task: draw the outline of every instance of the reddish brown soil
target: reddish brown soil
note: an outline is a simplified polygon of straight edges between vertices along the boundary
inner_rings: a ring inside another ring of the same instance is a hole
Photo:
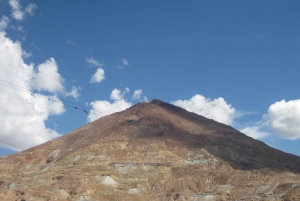
[[[138,104],[124,111],[102,118],[84,126],[64,136],[13,155],[0,158],[0,200],[24,200],[28,201],[43,200],[70,200],[83,201],[106,200],[220,200],[300,200],[300,158],[272,148],[243,134],[231,127],[211,120],[158,100],[154,100],[149,103]]]

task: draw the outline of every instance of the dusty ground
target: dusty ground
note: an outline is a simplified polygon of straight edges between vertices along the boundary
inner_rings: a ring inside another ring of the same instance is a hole
[[[73,200],[78,201],[123,200],[133,201],[152,200],[204,201],[227,200],[300,200],[300,158],[274,149],[261,142],[248,137],[230,127],[205,118],[157,100],[151,102],[139,104],[122,112],[107,116],[74,131],[62,137],[14,155],[0,158],[0,200],[36,201],[57,200]]]

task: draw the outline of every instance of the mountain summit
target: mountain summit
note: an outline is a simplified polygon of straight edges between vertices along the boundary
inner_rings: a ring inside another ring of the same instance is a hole
[[[140,103],[124,111],[103,117],[68,134],[56,139],[13,155],[0,158],[0,200],[32,201],[65,200],[85,201],[124,200],[136,201],[149,200],[194,200],[198,201],[231,200],[300,200],[300,158],[296,156],[274,149],[259,141],[251,138],[229,126],[217,122],[187,111],[179,107],[155,99],[148,103]]]

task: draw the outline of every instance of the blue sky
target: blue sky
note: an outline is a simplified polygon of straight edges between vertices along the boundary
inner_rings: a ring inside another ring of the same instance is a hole
[[[125,109],[138,102],[157,98],[229,125],[276,148],[300,156],[300,101],[299,97],[300,31],[300,2],[294,1],[116,1],[53,1],[1,0],[0,5],[0,118],[2,122],[0,133],[0,145],[0,155],[6,155],[21,150],[7,143],[24,148],[30,147],[67,133],[104,115]],[[73,109],[77,103],[82,110]]]

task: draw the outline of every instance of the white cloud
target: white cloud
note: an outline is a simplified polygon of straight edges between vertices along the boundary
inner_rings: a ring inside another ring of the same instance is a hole
[[[188,100],[182,100],[172,101],[171,103],[177,106],[179,106],[191,112],[194,112],[198,114],[203,116],[225,124],[232,125],[233,117],[234,119],[236,110],[221,97],[216,99],[212,100],[203,96],[199,94],[197,94]]]
[[[50,59],[46,61],[46,62],[39,65],[38,66],[37,71],[35,71],[31,80],[31,87],[39,91],[47,91],[55,94],[59,93],[65,96],[71,96],[75,98],[75,99],[78,98],[79,94],[80,87],[78,87],[72,86],[72,88],[70,92],[66,91],[64,84],[64,78],[59,74],[58,70],[58,66],[54,58],[50,58]],[[24,58],[24,50],[22,54]]]
[[[36,44],[32,43],[31,42],[30,46],[34,47],[42,56],[44,59],[44,54],[39,48]]]
[[[101,83],[105,78],[104,74],[104,70],[102,68],[98,68],[97,70],[93,75],[90,81],[92,83]]]
[[[25,31],[23,27],[19,25],[12,25],[11,27],[13,30],[21,32],[21,33],[25,33]]]
[[[117,65],[117,68],[122,69],[126,67],[126,66],[130,66],[128,61],[126,60],[128,59],[122,58],[121,62],[120,60],[118,67]]]
[[[9,22],[9,18],[3,15],[0,20],[0,31],[5,31],[7,27]]]
[[[28,148],[29,147],[34,146],[60,136],[56,131],[46,127],[45,122],[49,117],[51,115],[60,115],[65,111],[62,103],[55,95],[47,96],[37,93],[31,94],[28,92],[33,90],[31,83],[34,82],[36,74],[33,64],[27,65],[22,58],[23,51],[20,43],[11,40],[5,36],[5,32],[0,32],[0,80],[14,84],[9,87],[0,84],[0,109],[1,113],[0,118],[0,138],[4,141],[20,147]],[[55,69],[55,64],[54,59],[51,59],[39,66],[45,66],[47,73],[47,69],[50,65],[50,74],[53,73],[53,69]],[[0,146],[6,147],[11,149],[18,150],[16,147],[0,142]],[[42,86],[34,86],[53,90],[52,84],[49,86],[42,82]],[[50,82],[53,80],[46,79]],[[46,72],[42,70],[41,73]]]
[[[21,1],[19,0],[9,0],[9,3],[12,8],[12,17],[15,19],[20,21],[24,19],[26,15],[27,14],[32,15],[34,14],[34,10],[38,8],[37,7],[36,4],[29,4],[25,9],[25,11],[23,11],[21,6],[19,2]]]
[[[32,53],[31,52],[29,53],[24,50],[22,52],[22,57],[24,58],[28,58],[32,56]]]
[[[39,65],[38,68],[37,72],[34,74],[34,78],[32,84],[33,88],[37,89],[39,91],[48,91],[54,93],[60,92],[63,93],[64,91],[64,85],[63,87],[64,80],[62,77],[58,72],[58,67],[56,62],[54,58],[51,58],[44,63]]]
[[[139,90],[135,90],[133,96],[132,95],[132,100],[139,100],[140,102],[141,98],[141,97],[143,93],[143,92],[140,88]],[[145,95],[143,98],[143,101],[148,101],[147,97]]]
[[[91,122],[95,120],[100,118],[100,117],[104,116],[117,112],[124,110],[132,106],[132,102],[128,102],[124,99],[124,95],[129,92],[129,89],[127,87],[124,92],[119,91],[121,90],[115,89],[113,90],[110,97],[113,102],[111,102],[104,100],[97,100],[90,103],[93,109],[91,110],[88,116],[88,122]]]
[[[81,88],[79,87],[72,86],[72,88],[70,92],[66,92],[65,95],[67,96],[71,96],[76,99],[79,97],[79,90],[81,90]]]
[[[90,58],[86,57],[86,62],[91,66],[103,66],[104,65],[102,61],[102,63],[91,57]]]
[[[240,132],[241,132],[255,139],[262,139],[270,135],[269,133],[262,131],[260,131],[260,127],[258,126],[248,126],[250,127],[246,127],[240,130]]]
[[[264,119],[266,120],[267,124],[268,127],[275,133],[279,136],[285,139],[295,140],[296,139],[300,139],[300,99],[296,100],[292,100],[287,102],[285,100],[279,101],[281,102],[276,102],[269,107],[268,112],[268,113],[264,115]]]
[[[133,100],[140,100],[140,98],[142,94],[143,93],[141,89],[137,90],[136,91],[135,89],[134,94],[132,97]]]
[[[121,64],[125,66],[129,66],[129,65],[128,61],[124,58],[121,60]]]
[[[125,90],[126,91],[122,92],[116,88],[112,91],[110,98],[112,99],[110,100],[118,101],[124,99],[124,96],[127,92],[128,94],[130,90],[129,88],[125,88]]]
[[[76,43],[70,40],[67,40],[66,43],[72,45],[76,45]]]
[[[23,20],[24,16],[24,14],[21,10],[21,5],[19,4],[19,0],[9,0],[9,4],[11,5],[12,9],[12,15],[14,19],[19,20]]]
[[[25,12],[29,14],[30,15],[34,15],[34,10],[38,9],[37,8],[36,4],[32,3],[30,4],[26,7]]]

